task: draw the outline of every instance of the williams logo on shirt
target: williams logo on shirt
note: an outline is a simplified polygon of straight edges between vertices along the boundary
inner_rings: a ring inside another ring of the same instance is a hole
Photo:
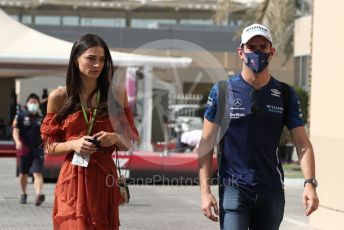
[[[283,107],[281,107],[273,105],[266,105],[266,107],[269,112],[282,114],[283,112]]]

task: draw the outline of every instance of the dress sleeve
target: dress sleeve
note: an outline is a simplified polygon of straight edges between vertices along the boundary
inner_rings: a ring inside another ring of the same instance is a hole
[[[51,143],[58,142],[64,142],[65,140],[65,130],[63,129],[63,125],[55,121],[55,114],[51,113],[47,113],[43,121],[40,129],[41,133],[41,137],[44,145]]]
[[[124,110],[124,120],[125,120],[127,124],[125,127],[123,131],[123,135],[128,138],[135,141],[139,141],[139,136],[137,128],[136,128],[134,120],[133,115],[129,107],[125,107]]]

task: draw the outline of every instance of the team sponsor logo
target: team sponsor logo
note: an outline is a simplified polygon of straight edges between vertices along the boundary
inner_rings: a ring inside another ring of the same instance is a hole
[[[239,118],[247,116],[243,113],[230,113],[230,118],[233,119],[239,119]]]
[[[213,98],[209,97],[208,96],[207,104],[208,106],[212,106],[213,104]]]
[[[299,114],[299,118],[302,119],[303,118],[302,111],[300,105],[301,104],[299,99],[298,102],[297,101],[299,108],[298,110]]]
[[[233,107],[229,108],[232,110],[244,110],[244,108],[242,106],[243,103],[241,99],[237,98],[233,100]]]
[[[275,89],[271,89],[271,95],[273,96],[280,97],[281,93],[279,90]]]
[[[269,112],[282,114],[283,112],[283,107],[281,107],[273,105],[266,105],[266,107]]]
[[[26,116],[25,118],[24,116],[23,125],[25,126],[29,126],[30,124],[30,117]]]
[[[240,99],[234,99],[233,104],[233,106],[237,108],[241,106],[242,104],[242,100]]]

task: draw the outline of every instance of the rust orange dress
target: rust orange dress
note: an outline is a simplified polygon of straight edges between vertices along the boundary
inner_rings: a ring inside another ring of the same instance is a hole
[[[90,229],[105,230],[114,230],[119,229],[119,205],[121,198],[118,186],[116,186],[117,176],[116,167],[112,157],[115,147],[104,148],[100,151],[92,154],[87,168],[71,164],[73,152],[67,154],[61,168],[55,190],[55,194],[53,212],[53,225],[55,230],[86,230]],[[80,110],[70,115],[60,124],[54,120],[56,114],[48,113],[41,126],[41,130],[42,138],[44,143],[63,142],[78,139],[83,136],[87,135],[87,129],[83,115]],[[92,134],[102,131],[109,132],[115,132],[108,116],[100,118],[97,116],[93,127]],[[130,110],[126,109],[125,112],[129,124],[128,128],[132,138],[136,140],[138,136]]]

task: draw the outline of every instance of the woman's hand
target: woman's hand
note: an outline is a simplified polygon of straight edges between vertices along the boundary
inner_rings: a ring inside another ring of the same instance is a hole
[[[102,131],[98,133],[96,133],[93,137],[93,138],[95,137],[102,147],[109,147],[115,145],[119,140],[119,135],[115,133],[111,133],[103,131]]]
[[[89,140],[93,138],[90,136],[84,136],[76,140],[73,140],[72,143],[72,147],[74,151],[80,154],[89,155],[90,155],[96,152],[97,151],[97,147],[91,142]]]

